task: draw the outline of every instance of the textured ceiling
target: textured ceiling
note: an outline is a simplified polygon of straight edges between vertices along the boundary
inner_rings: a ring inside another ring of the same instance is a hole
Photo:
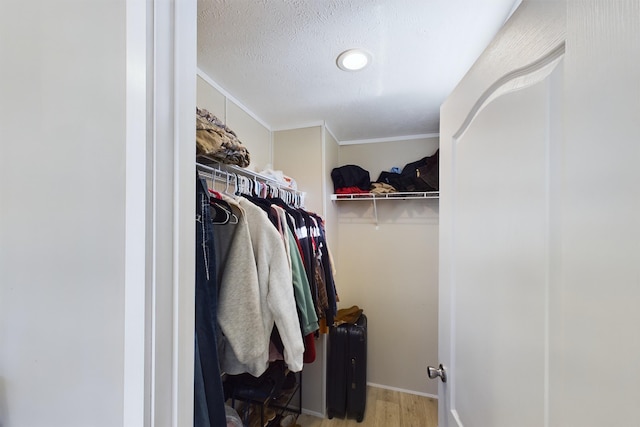
[[[518,0],[198,0],[198,68],[275,130],[299,127],[323,121],[340,142],[435,133],[439,133],[439,107],[500,28]],[[350,48],[363,48],[372,53],[373,63],[365,69],[355,72],[342,71],[336,67],[336,56]]]

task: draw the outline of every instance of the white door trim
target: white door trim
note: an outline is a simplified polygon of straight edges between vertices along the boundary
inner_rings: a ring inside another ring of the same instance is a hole
[[[125,248],[124,379],[123,427],[145,425],[145,369],[146,285],[146,183],[147,176],[146,169],[147,146],[146,117],[147,98],[146,83],[147,42],[146,25],[147,8],[145,2],[129,0],[126,3],[126,156]]]
[[[126,168],[125,327],[123,426],[184,426],[193,424],[194,269],[195,143],[194,112],[196,101],[196,29],[197,7],[195,0],[126,0],[127,105]]]

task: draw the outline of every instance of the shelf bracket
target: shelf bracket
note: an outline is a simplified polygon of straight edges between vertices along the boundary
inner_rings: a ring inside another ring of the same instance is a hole
[[[375,225],[375,229],[377,230],[379,229],[378,220],[378,216],[376,199],[375,196],[372,200],[374,211]]]

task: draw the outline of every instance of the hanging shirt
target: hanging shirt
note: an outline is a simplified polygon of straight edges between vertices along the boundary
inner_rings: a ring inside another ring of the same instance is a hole
[[[303,337],[318,330],[318,318],[314,306],[309,284],[297,244],[292,232],[286,225],[286,212],[281,208],[274,205],[273,208],[278,213],[278,217],[285,223],[284,231],[288,244],[289,252],[291,261],[292,277],[294,289],[294,294],[300,317],[300,324]]]

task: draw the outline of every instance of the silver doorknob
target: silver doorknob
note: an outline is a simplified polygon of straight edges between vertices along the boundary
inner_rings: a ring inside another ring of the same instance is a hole
[[[440,364],[438,368],[437,368],[430,366],[427,367],[428,373],[429,378],[432,379],[439,377],[443,383],[446,383],[447,379],[446,373],[444,368],[442,364]]]

